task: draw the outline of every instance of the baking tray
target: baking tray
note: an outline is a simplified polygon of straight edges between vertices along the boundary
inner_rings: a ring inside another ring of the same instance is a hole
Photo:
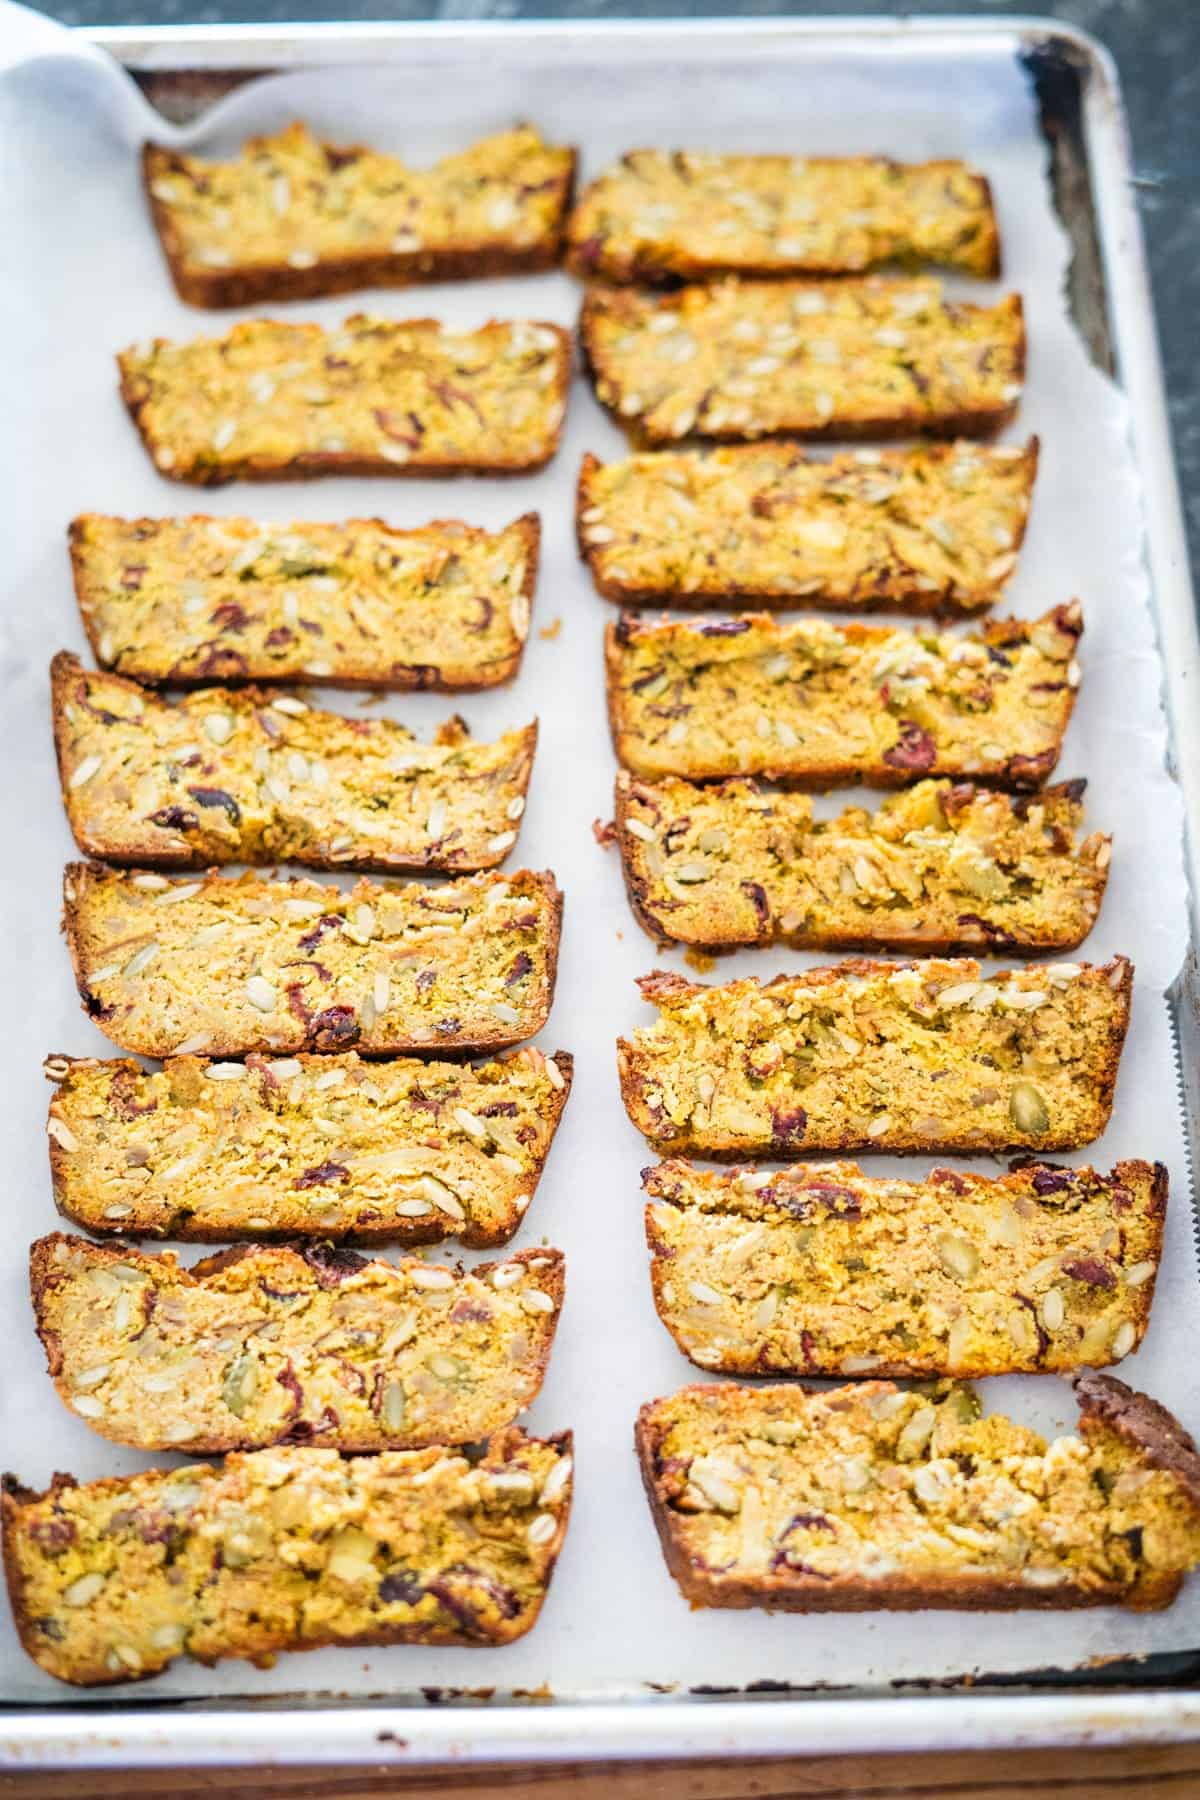
[[[1152,582],[1173,764],[1191,823],[1186,849],[1192,945],[1200,941],[1200,879],[1195,822],[1200,820],[1200,656],[1151,304],[1132,190],[1128,143],[1116,72],[1103,49],[1085,36],[1044,21],[738,21],[606,22],[97,30],[89,36],[133,71],[148,97],[170,117],[184,120],[249,79],[272,71],[396,61],[431,44],[468,52],[484,66],[496,54],[619,68],[622,60],[662,55],[702,71],[745,49],[803,73],[807,58],[887,55],[902,83],[907,59],[936,57],[952,80],[955,58],[985,55],[1021,65],[1037,96],[1058,207],[1073,248],[1068,280],[1072,313],[1097,365],[1115,373],[1126,396],[1142,487],[1146,558]],[[1200,1647],[1091,1670],[1024,1670],[958,1688],[954,1681],[887,1683],[853,1693],[787,1689],[764,1678],[734,1693],[689,1692],[602,1703],[564,1694],[511,1705],[463,1691],[428,1693],[425,1705],[301,1692],[237,1701],[176,1701],[129,1695],[112,1702],[5,1709],[0,1715],[0,1767],[287,1762],[315,1763],[558,1760],[635,1756],[768,1755],[1183,1739],[1200,1735]],[[1194,947],[1172,993],[1183,1105],[1192,1144],[1200,1118],[1198,978]],[[560,609],[544,586],[538,605],[543,622]],[[570,1021],[555,1019],[566,1042]]]

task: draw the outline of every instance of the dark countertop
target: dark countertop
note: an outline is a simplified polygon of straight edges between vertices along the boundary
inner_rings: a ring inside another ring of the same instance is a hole
[[[965,0],[925,0],[910,6],[887,0],[809,0],[801,7],[774,0],[550,0],[327,0],[102,0],[39,0],[42,9],[68,23],[85,25],[311,21],[323,19],[378,19],[630,16],[703,17],[739,12],[749,15],[909,14],[933,16],[968,12],[999,17],[1050,16],[1089,31],[1107,45],[1119,65],[1134,144],[1139,202],[1148,246],[1178,462],[1187,513],[1193,570],[1200,570],[1200,368],[1193,345],[1194,322],[1200,310],[1200,0],[1012,0],[990,0],[970,7]]]

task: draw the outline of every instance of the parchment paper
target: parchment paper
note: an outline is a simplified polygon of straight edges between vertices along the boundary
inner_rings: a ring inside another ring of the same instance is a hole
[[[617,1095],[613,1040],[648,1017],[632,981],[657,963],[683,968],[678,952],[660,958],[628,914],[616,859],[593,842],[591,820],[609,817],[614,767],[605,722],[600,637],[612,609],[594,593],[573,549],[571,493],[582,452],[619,456],[624,442],[577,378],[562,451],[550,471],[522,481],[339,481],[189,491],[154,474],[117,399],[112,352],[135,339],[223,330],[237,316],[190,311],[173,296],[141,199],[135,150],[145,128],[140,101],[96,61],[26,62],[0,80],[0,292],[5,398],[0,485],[7,512],[0,642],[7,776],[0,790],[2,887],[0,1085],[6,1182],[0,1293],[6,1338],[0,1380],[2,1461],[37,1485],[61,1467],[85,1479],[178,1459],[141,1457],[105,1443],[58,1403],[31,1326],[25,1264],[27,1242],[57,1225],[46,1175],[44,1053],[113,1053],[80,1011],[57,927],[62,863],[73,853],[54,779],[46,666],[56,648],[85,649],[71,591],[63,531],[76,511],[253,513],[273,521],[380,513],[399,526],[450,513],[493,527],[532,507],[544,518],[544,561],[525,669],[512,688],[466,699],[462,710],[480,736],[540,715],[542,742],[514,866],[553,867],[568,896],[558,998],[542,1045],[576,1052],[578,1079],[544,1182],[517,1242],[561,1244],[568,1256],[568,1299],[548,1380],[526,1422],[578,1433],[577,1504],[565,1551],[539,1627],[506,1651],[401,1649],[286,1655],[272,1671],[179,1665],[130,1697],[311,1691],[404,1695],[429,1687],[550,1688],[561,1696],[647,1695],[652,1684],[857,1684],[1058,1664],[1200,1643],[1200,1576],[1167,1614],[790,1617],[689,1611],[662,1566],[630,1449],[636,1406],[699,1376],[676,1351],[652,1311],[642,1230],[639,1169],[654,1159],[626,1120]],[[1061,298],[1067,244],[1052,214],[1032,104],[1020,72],[997,43],[950,62],[934,48],[832,50],[780,40],[722,47],[689,42],[682,27],[677,60],[580,41],[568,55],[423,42],[384,66],[270,78],[231,97],[201,129],[203,148],[228,153],[245,134],[304,116],[320,132],[427,160],[522,117],[582,148],[584,176],[633,145],[970,156],[991,175],[999,202],[1008,284],[1025,294],[1031,346],[1029,387],[1014,439],[1038,431],[1044,452],[1029,536],[1010,594],[1011,610],[1028,616],[1079,593],[1086,606],[1082,695],[1059,773],[1090,776],[1089,821],[1116,834],[1109,898],[1084,955],[1133,954],[1137,992],[1112,1125],[1101,1142],[1074,1160],[1157,1157],[1170,1165],[1173,1195],[1154,1317],[1144,1348],[1119,1371],[1200,1427],[1196,1355],[1200,1303],[1173,1054],[1163,995],[1186,945],[1180,800],[1164,769],[1165,735],[1134,468],[1121,395],[1090,367]],[[434,313],[458,326],[518,314],[573,322],[580,290],[561,275],[297,304],[287,316],[333,322],[361,304],[391,316]],[[1060,1380],[1033,1377],[982,1384],[985,1400],[1049,1430],[1072,1427],[1076,1409]],[[5,1614],[0,1624],[0,1691],[5,1699],[60,1701],[74,1697],[23,1657]],[[453,697],[399,696],[381,708],[425,732],[456,706]],[[721,964],[716,980],[813,962],[782,951],[742,954]]]

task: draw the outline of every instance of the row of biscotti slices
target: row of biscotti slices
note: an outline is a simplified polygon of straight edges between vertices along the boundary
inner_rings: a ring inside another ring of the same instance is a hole
[[[518,126],[419,169],[375,150],[324,143],[298,121],[276,134],[249,139],[238,158],[222,163],[148,144],[143,151],[143,175],[153,217],[178,291],[190,303],[215,307],[322,295],[367,286],[531,272],[554,266],[566,245],[568,266],[585,278],[656,283],[723,275],[854,274],[890,262],[941,264],[981,277],[999,270],[999,235],[986,178],[955,159],[905,165],[883,157],[801,157],[635,150],[601,172],[570,211],[577,159],[574,148],[547,144],[532,125]]]
[[[999,1414],[984,1415],[966,1387],[907,1393],[878,1380],[818,1393],[791,1386],[693,1387],[643,1407],[634,1436],[645,1487],[670,1571],[693,1605],[794,1610],[1066,1608],[1118,1603],[1141,1611],[1168,1606],[1200,1557],[1200,1452],[1168,1411],[1110,1377],[1089,1374],[1076,1381],[1079,1430],[1051,1441]],[[507,1643],[536,1620],[563,1537],[571,1495],[570,1438],[535,1440],[512,1428],[496,1434],[479,1461],[440,1447],[344,1460],[332,1451],[290,1447],[231,1456],[221,1469],[208,1464],[79,1485],[62,1475],[41,1495],[9,1481],[3,1496],[7,1580],[22,1643],[40,1665],[61,1679],[90,1686],[154,1675],[181,1654],[211,1661],[335,1643]],[[147,1546],[166,1543],[172,1557],[147,1556]]]

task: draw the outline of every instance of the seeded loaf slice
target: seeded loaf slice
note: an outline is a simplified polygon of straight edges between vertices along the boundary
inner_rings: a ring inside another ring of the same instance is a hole
[[[494,687],[517,674],[528,633],[540,548],[540,519],[529,513],[495,534],[449,519],[404,532],[376,520],[276,525],[246,518],[129,519],[86,513],[73,520],[68,534],[75,589],[83,623],[97,662],[145,683],[192,686],[214,681],[295,682],[326,686],[460,691]]]
[[[361,880],[348,892],[305,879],[271,880],[249,875],[181,881],[76,863],[67,866],[64,885],[64,928],[84,1009],[119,1048],[149,1056],[358,1049],[370,1055],[499,1049],[536,1033],[548,1019],[556,972],[563,900],[551,874],[527,871],[470,877],[433,888],[414,883],[391,886]]]
[[[633,913],[651,937],[717,950],[784,942],[796,948],[920,948],[939,953],[978,948],[1034,953],[1075,949],[1092,929],[1104,897],[1112,840],[1098,831],[1080,841],[1082,780],[1015,797],[963,783],[925,781],[886,799],[874,813],[856,806],[831,819],[814,821],[810,797],[736,779],[704,786],[670,778],[647,784],[621,770],[616,781],[615,830]]]
[[[1076,655],[1083,628],[1081,609],[1073,602],[1034,620],[989,620],[970,635],[810,620],[785,624],[767,615],[747,615],[708,624],[641,621],[626,613],[606,629],[607,704],[617,760],[638,776],[713,780],[732,775],[759,776],[791,786],[822,788],[857,782],[891,788],[931,775],[1017,789],[1040,788],[1057,764],[1081,677]]]
[[[624,604],[705,608],[740,603],[966,615],[994,604],[1014,570],[1028,515],[1038,460],[1038,439],[1024,447],[926,444],[904,451],[859,450],[818,460],[796,445],[778,441],[716,449],[706,454],[658,451],[607,464],[585,455],[578,482],[576,518],[579,547],[602,596]]]
[[[2,1501],[5,1565],[13,1614],[24,1649],[45,1671],[66,1682],[88,1686],[152,1677],[184,1653],[207,1665],[231,1656],[269,1665],[277,1651],[360,1644],[506,1645],[525,1634],[537,1620],[565,1533],[572,1491],[571,1434],[540,1440],[512,1427],[493,1436],[481,1461],[438,1447],[343,1460],[334,1449],[290,1447],[229,1456],[222,1465],[206,1463],[81,1484],[62,1474],[41,1494],[7,1476]]]
[[[308,1440],[347,1452],[474,1442],[509,1424],[537,1396],[549,1358],[563,1298],[564,1260],[559,1250],[522,1251],[503,1263],[479,1265],[471,1274],[409,1258],[396,1265],[330,1247],[241,1247],[181,1270],[172,1254],[151,1256],[57,1233],[36,1241],[31,1250],[30,1280],[36,1325],[60,1399],[103,1437],[142,1449],[214,1454]]]
[[[433,319],[396,320],[358,313],[336,329],[258,319],[240,321],[223,337],[173,343],[163,338],[130,347],[118,356],[121,396],[159,473],[175,480],[215,486],[236,479],[280,479],[322,475],[497,474],[529,472],[545,465],[558,448],[570,375],[570,341],[563,328],[534,321],[492,321],[475,332],[450,332]]]
[[[61,651],[51,666],[53,725],[62,794],[72,832],[82,852],[107,861],[161,868],[203,868],[214,864],[288,861],[319,869],[356,868],[378,871],[470,871],[497,867],[516,843],[538,739],[536,721],[487,743],[471,740],[465,721],[456,716],[440,727],[429,745],[395,722],[317,711],[296,697],[248,689],[203,688],[174,704],[120,676],[86,671],[75,656]]]
[[[585,297],[580,323],[581,346],[600,402],[650,447],[690,437],[736,441],[776,435],[822,438],[988,435],[1014,418],[1025,374],[1025,334],[1021,298],[1014,294],[989,307],[946,301],[938,281],[873,279],[830,282],[725,280],[688,286],[666,297],[626,288],[592,287]]]
[[[658,1148],[729,1160],[753,1154],[795,1158],[816,1150],[942,1151],[1062,1150],[1093,1142],[1107,1124],[1131,1004],[1132,964],[1118,956],[1105,965],[1055,964],[1010,970],[985,979],[974,959],[933,959],[910,963],[857,960],[760,982],[756,977],[710,987],[662,971],[640,979],[642,995],[659,1009],[658,1021],[617,1042],[622,1096],[632,1123]]]
[[[729,274],[764,276],[857,274],[886,263],[939,264],[986,278],[999,274],[999,235],[987,179],[957,159],[905,164],[881,157],[791,157],[645,149],[628,152],[587,186],[570,215],[567,265],[584,278],[665,285]]]
[[[969,1388],[907,1393],[875,1380],[816,1393],[789,1386],[695,1386],[641,1408],[635,1442],[643,1479],[669,1570],[692,1605],[796,1611],[1060,1608],[1116,1604],[1143,1611],[1167,1607],[1200,1557],[1200,1455],[1192,1438],[1165,1408],[1111,1377],[1090,1373],[1077,1380],[1078,1432],[1051,1441],[1000,1414],[983,1415]]]
[[[48,1058],[45,1072],[55,1084],[47,1125],[54,1196],[61,1213],[94,1234],[116,1233],[204,1242],[305,1237],[414,1246],[456,1236],[470,1248],[492,1248],[512,1238],[536,1189],[572,1083],[573,1059],[563,1050],[550,1057],[530,1045],[477,1065],[406,1058],[364,1061],[355,1052],[213,1064],[192,1056],[176,1057],[154,1072],[131,1060]]]
[[[749,1168],[716,1172],[673,1160],[644,1171],[646,1230],[656,1311],[684,1354],[702,1368],[738,1375],[973,1377],[1023,1372],[1065,1371],[1117,1361],[1137,1348],[1147,1327],[1161,1251],[1169,1179],[1163,1164],[1120,1162],[1111,1174],[1030,1162],[996,1178],[936,1167],[924,1180],[867,1177],[855,1163],[810,1164],[778,1172]]]
[[[576,167],[574,150],[547,145],[528,124],[487,138],[422,170],[362,146],[342,147],[319,140],[299,121],[278,133],[249,139],[237,159],[219,163],[148,144],[143,148],[143,175],[150,207],[177,292],[183,300],[199,306],[222,307],[320,296],[366,287],[536,272],[557,262]]]

